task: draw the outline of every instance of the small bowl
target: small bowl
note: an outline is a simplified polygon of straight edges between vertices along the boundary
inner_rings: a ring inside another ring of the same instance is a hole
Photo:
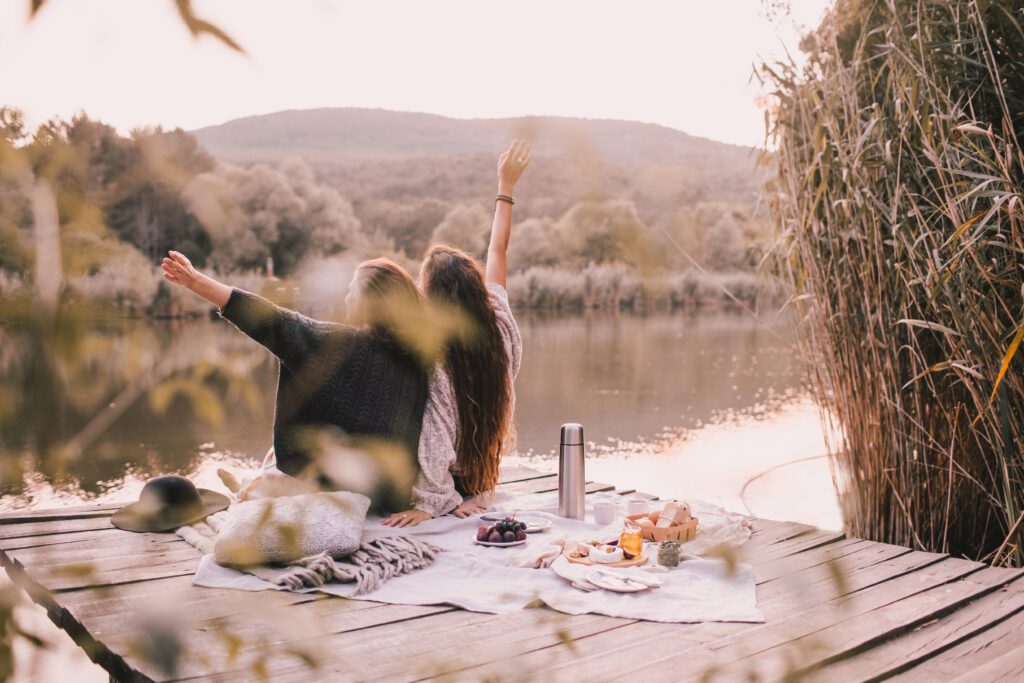
[[[594,562],[605,564],[618,562],[622,560],[624,556],[622,548],[603,545],[601,546],[591,546],[587,556]],[[611,549],[610,553],[607,549]]]

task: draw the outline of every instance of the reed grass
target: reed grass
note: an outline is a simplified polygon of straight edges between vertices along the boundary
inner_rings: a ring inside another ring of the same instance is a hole
[[[1006,564],[1024,565],[1024,360],[1017,351],[1024,329],[1022,183],[1024,124],[1024,5],[1010,0],[839,0],[818,29],[803,42],[807,62],[766,65],[760,71],[776,90],[777,104],[768,128],[778,174],[767,186],[780,239],[774,262],[802,313],[802,344],[826,421],[833,422],[840,436],[830,447],[833,475],[842,499],[848,532],[861,537]]]

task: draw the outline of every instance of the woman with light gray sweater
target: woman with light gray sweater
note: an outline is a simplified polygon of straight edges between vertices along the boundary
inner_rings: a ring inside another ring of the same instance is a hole
[[[520,368],[523,343],[505,289],[507,274],[507,251],[511,234],[513,190],[529,162],[529,147],[525,141],[516,140],[498,159],[498,190],[486,265],[484,269],[469,255],[448,246],[436,246],[428,253],[421,270],[420,285],[428,300],[451,307],[465,314],[477,333],[467,339],[453,339],[431,376],[418,447],[419,474],[412,489],[412,508],[387,517],[383,523],[390,526],[415,526],[428,519],[450,513],[463,517],[483,512],[498,480],[501,456],[511,436],[514,401],[513,382]],[[228,471],[218,471],[225,484],[242,500],[301,494],[316,489],[278,470],[273,449],[267,455],[257,476],[242,485]]]
[[[421,269],[420,286],[429,301],[459,311],[467,317],[476,333],[467,338],[457,335],[450,342],[431,379],[419,445],[420,474],[413,488],[413,509],[391,515],[383,523],[390,526],[415,526],[425,520],[451,512],[461,517],[485,511],[487,498],[498,484],[501,456],[511,436],[514,401],[513,382],[521,365],[522,341],[506,292],[507,256],[512,224],[513,190],[529,162],[529,145],[516,139],[498,161],[498,191],[485,269],[466,253],[448,246],[435,246],[429,251]]]

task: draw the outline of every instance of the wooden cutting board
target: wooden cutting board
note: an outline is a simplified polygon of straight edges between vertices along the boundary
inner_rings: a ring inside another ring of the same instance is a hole
[[[563,554],[569,562],[585,565],[593,565],[611,568],[620,568],[644,565],[648,559],[648,555],[645,551],[632,559],[625,559],[612,563],[596,563],[588,557],[580,557],[572,555],[574,549],[563,551]]]

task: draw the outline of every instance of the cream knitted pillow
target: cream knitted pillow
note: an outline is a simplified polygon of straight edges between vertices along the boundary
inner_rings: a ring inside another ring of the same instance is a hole
[[[365,495],[348,492],[320,492],[307,494],[243,502],[230,507],[214,544],[214,558],[221,565],[245,565],[292,562],[301,558],[325,552],[335,558],[349,555],[360,547],[362,531],[370,501]]]

